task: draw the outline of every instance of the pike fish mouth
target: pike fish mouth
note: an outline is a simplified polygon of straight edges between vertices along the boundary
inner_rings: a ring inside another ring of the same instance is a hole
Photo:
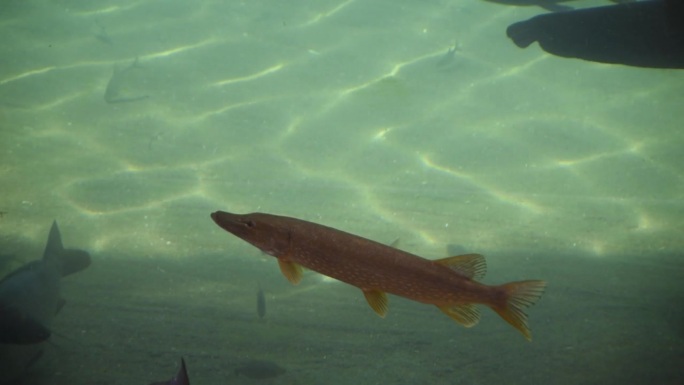
[[[222,211],[216,211],[211,214],[212,220],[220,227],[229,232],[234,234],[242,232],[246,228],[250,227],[250,221],[245,221],[242,215],[230,213]]]

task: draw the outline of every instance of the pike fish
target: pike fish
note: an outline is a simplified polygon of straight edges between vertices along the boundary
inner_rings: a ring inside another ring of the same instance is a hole
[[[484,276],[486,269],[484,256],[477,254],[465,254],[437,260],[429,260],[374,241],[323,225],[294,218],[261,213],[239,214],[217,211],[210,215],[217,225],[268,254],[277,258],[281,272],[291,283],[298,284],[302,277],[302,266],[361,289],[369,305],[379,316],[384,317],[389,309],[386,292],[422,303],[435,305],[448,316],[465,327],[472,327],[478,323],[480,316],[477,305],[486,305],[519,331],[528,340],[532,340],[525,309],[535,303],[542,295],[547,282],[539,280],[518,281],[490,287],[477,281]]]

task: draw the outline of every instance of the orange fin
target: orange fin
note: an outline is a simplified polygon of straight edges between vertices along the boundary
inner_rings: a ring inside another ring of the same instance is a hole
[[[527,316],[523,310],[532,305],[540,298],[544,291],[546,286],[546,281],[531,280],[529,281],[522,281],[505,284],[500,286],[506,292],[506,301],[505,306],[492,306],[492,309],[496,311],[501,317],[514,327],[519,330],[529,342],[531,339],[531,333],[527,324]]]
[[[471,279],[478,280],[484,277],[487,268],[484,256],[477,254],[465,254],[463,255],[459,255],[436,260],[432,261],[434,262],[447,267],[460,273]]]
[[[297,285],[301,281],[302,277],[302,267],[294,262],[285,261],[279,258],[278,259],[279,266],[282,273],[292,284]]]
[[[479,311],[474,304],[465,304],[461,305],[449,306],[438,307],[440,310],[460,324],[466,327],[470,327],[474,326],[479,322],[480,316]]]
[[[383,292],[375,290],[363,290],[364,295],[367,301],[370,306],[379,316],[384,318],[388,310],[388,302],[386,294]]]

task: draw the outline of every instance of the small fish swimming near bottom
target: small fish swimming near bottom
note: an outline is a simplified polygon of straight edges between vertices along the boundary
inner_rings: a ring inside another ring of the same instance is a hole
[[[189,378],[187,372],[185,363],[183,358],[181,356],[181,365],[177,374],[172,378],[168,381],[156,382],[150,383],[150,385],[190,385]]]
[[[121,89],[127,75],[130,72],[134,69],[139,69],[140,67],[138,58],[136,57],[134,61],[128,66],[122,69],[115,67],[109,81],[108,82],[105,90],[104,97],[105,102],[109,104],[126,103],[147,99],[150,95],[136,95],[134,96],[122,95]]]
[[[259,286],[257,294],[257,313],[260,319],[264,318],[266,314],[266,307],[265,296],[261,287],[262,286]]]
[[[360,288],[372,309],[383,318],[389,308],[386,292],[420,302],[437,306],[444,313],[465,327],[472,327],[478,323],[480,315],[476,305],[481,304],[488,306],[531,341],[531,336],[524,309],[534,304],[542,295],[547,283],[540,280],[519,281],[491,287],[476,281],[485,275],[486,267],[484,257],[478,254],[465,254],[437,260],[429,260],[374,241],[319,224],[289,217],[261,213],[239,214],[217,211],[210,216],[218,226],[276,258],[282,273],[293,284],[300,283],[304,267]]]
[[[453,67],[456,62],[456,56],[457,46],[455,43],[453,46],[449,47],[446,53],[442,55],[436,65],[439,69],[447,69]]]

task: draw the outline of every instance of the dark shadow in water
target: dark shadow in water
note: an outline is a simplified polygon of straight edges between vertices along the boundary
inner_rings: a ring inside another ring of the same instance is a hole
[[[525,48],[536,41],[544,51],[557,56],[580,59],[604,63],[621,64],[640,67],[661,68],[684,68],[684,1],[676,0],[653,0],[647,1],[539,15],[527,20],[510,25],[507,30],[507,34],[518,47]]]
[[[575,0],[484,0],[486,1],[505,5],[516,6],[537,6],[548,11],[553,12],[558,12],[573,10],[572,6],[564,5],[562,3],[574,1]]]

